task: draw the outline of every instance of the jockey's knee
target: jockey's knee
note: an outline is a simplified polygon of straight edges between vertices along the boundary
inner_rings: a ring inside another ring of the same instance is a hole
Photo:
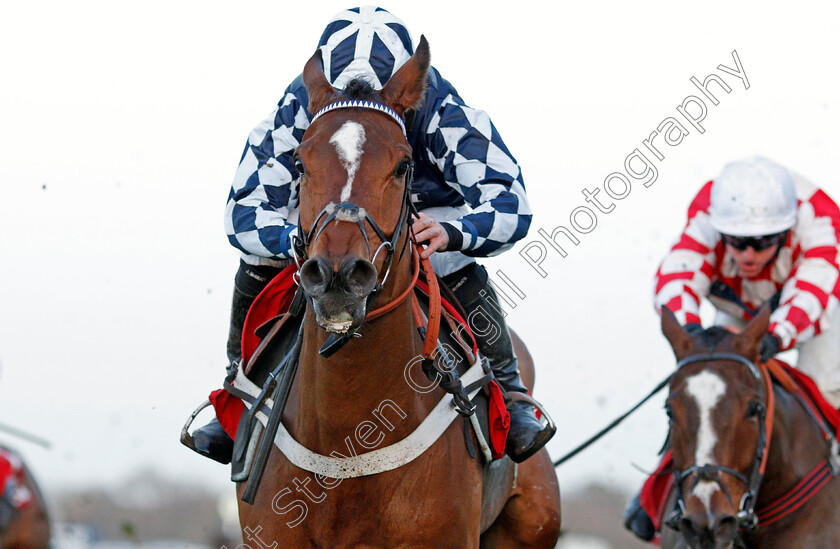
[[[816,337],[797,346],[799,351],[796,367],[811,377],[830,404],[836,408],[840,407],[840,318],[836,314],[829,329]]]
[[[465,311],[467,325],[474,335],[483,343],[482,347],[487,347],[484,352],[493,352],[497,347],[500,354],[507,355],[512,353],[512,345],[505,319],[506,314],[502,309],[485,268],[474,262],[451,274],[443,277],[443,281],[452,291]]]
[[[235,277],[235,286],[238,291],[245,295],[253,298],[257,296],[265,287],[282,269],[282,267],[269,265],[252,265],[240,260],[240,265]]]

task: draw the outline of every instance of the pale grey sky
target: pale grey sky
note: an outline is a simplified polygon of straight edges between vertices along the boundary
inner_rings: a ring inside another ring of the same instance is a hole
[[[0,23],[0,179],[3,191],[0,207],[0,420],[52,440],[49,452],[1,435],[0,440],[19,446],[48,491],[62,486],[112,483],[143,467],[225,488],[229,471],[183,450],[176,439],[187,414],[222,380],[229,300],[238,255],[225,239],[222,218],[228,188],[249,130],[268,113],[315,48],[324,24],[348,3],[217,2],[19,2],[2,8]],[[576,445],[640,398],[674,366],[651,303],[652,274],[682,226],[689,199],[729,160],[759,153],[790,166],[840,199],[835,163],[840,144],[840,78],[836,70],[838,7],[823,3],[629,3],[389,2],[381,4],[404,20],[417,40],[422,32],[430,42],[433,63],[471,105],[487,111],[522,167],[535,216],[530,235],[511,252],[486,263],[492,272],[501,269],[526,295],[509,314],[510,324],[525,338],[537,363],[537,395],[553,414],[560,431],[548,448],[556,456]],[[517,252],[559,225],[569,226],[569,213],[586,203],[581,190],[599,188],[610,173],[624,170],[625,158],[669,116],[681,120],[676,107],[698,91],[688,80],[715,72],[731,87],[706,114],[703,134],[692,127],[678,146],[662,145],[657,180],[647,189],[637,181],[609,214],[597,213],[597,225],[562,257],[548,246],[543,279]],[[632,465],[652,469],[667,425],[659,398],[600,443],[558,470],[562,490],[596,480],[633,490],[644,478]],[[751,87],[716,67],[735,67],[732,51],[736,50]]]

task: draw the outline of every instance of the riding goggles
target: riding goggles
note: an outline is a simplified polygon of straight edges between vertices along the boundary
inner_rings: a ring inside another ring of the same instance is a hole
[[[739,251],[743,251],[750,247],[757,251],[762,251],[771,247],[777,244],[782,244],[786,239],[788,230],[783,232],[774,234],[755,237],[746,237],[721,234],[721,239],[724,244],[730,246]]]

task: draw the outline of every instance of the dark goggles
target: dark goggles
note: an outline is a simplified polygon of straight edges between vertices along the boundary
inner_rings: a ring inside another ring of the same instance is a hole
[[[724,244],[730,246],[739,251],[743,251],[750,247],[757,251],[762,251],[775,245],[784,243],[786,239],[788,230],[784,232],[756,237],[744,237],[721,234],[721,239]]]

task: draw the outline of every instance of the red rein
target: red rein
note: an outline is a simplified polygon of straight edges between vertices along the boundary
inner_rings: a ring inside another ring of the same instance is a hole
[[[419,278],[421,264],[424,271],[429,288],[429,313],[423,352],[423,357],[431,359],[436,348],[441,318],[441,298],[439,284],[429,259],[420,259],[419,246],[412,236],[412,243],[413,273],[411,281],[407,289],[394,300],[370,312],[366,317],[367,323],[394,310],[412,294]],[[412,302],[413,313],[418,326],[422,326],[424,322],[423,315],[414,296]]]

